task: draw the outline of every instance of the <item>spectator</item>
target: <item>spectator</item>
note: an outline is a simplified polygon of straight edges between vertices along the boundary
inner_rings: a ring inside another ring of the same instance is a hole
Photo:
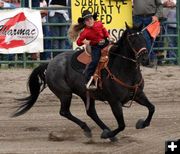
[[[14,7],[18,8],[22,5],[21,4],[20,0],[12,0],[12,3],[16,6]]]
[[[39,7],[40,5],[40,0],[32,0],[31,4],[33,5],[31,6],[29,6],[29,0],[24,0],[24,6],[27,7]]]
[[[64,9],[60,10],[51,10],[49,11],[49,15],[48,19],[49,23],[67,23],[69,20],[69,13],[67,9]],[[63,37],[67,36],[68,26],[64,25],[65,26],[50,26],[50,30],[52,37]],[[52,42],[52,48],[55,49],[65,49],[68,47],[66,46],[67,40],[65,39],[53,39]],[[63,7],[68,6],[68,0],[49,0],[48,3],[49,3],[49,7]],[[53,57],[57,55],[58,53],[59,52],[54,52],[53,55]]]
[[[43,60],[47,60],[51,59],[51,52],[47,51],[44,51],[44,52],[40,54],[40,59]],[[46,23],[47,19],[47,17],[48,11],[46,10],[41,10],[42,22],[42,23]],[[44,25],[43,26],[43,33],[44,37],[50,36],[49,27],[50,26]],[[45,39],[44,40],[44,49],[51,49],[51,41],[48,39],[49,40]],[[47,7],[47,2],[44,0],[40,0],[40,7]]]
[[[161,0],[133,0],[133,24],[136,25],[143,25],[143,28],[150,24],[151,23],[158,20],[162,17],[163,12],[163,8]],[[146,31],[147,30],[143,31],[147,44],[147,46],[150,56],[150,61],[152,61],[155,57],[155,53],[153,51],[149,51],[151,50],[152,42],[153,41],[150,36],[148,32]],[[148,61],[147,63],[149,63]]]
[[[12,3],[12,0],[2,0],[4,3],[4,8],[7,8],[5,7],[9,8],[13,8],[13,9],[17,7]]]
[[[163,7],[164,5],[163,14],[165,18],[166,18],[168,22],[176,22],[176,0],[163,0]],[[177,26],[178,25],[174,24],[171,23],[167,25],[167,34],[177,34]],[[168,47],[177,47],[177,37],[171,36],[173,37],[169,37],[168,43]],[[173,49],[169,50],[168,50],[167,54],[167,58],[177,58],[175,50],[171,50]],[[176,64],[178,62],[176,61],[171,60],[168,62]]]

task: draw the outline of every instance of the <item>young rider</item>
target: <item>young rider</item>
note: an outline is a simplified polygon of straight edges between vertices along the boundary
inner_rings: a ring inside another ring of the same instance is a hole
[[[92,60],[87,69],[85,73],[86,83],[87,84],[90,79],[93,75],[95,71],[101,56],[101,50],[109,44],[108,38],[111,39],[111,38],[108,32],[104,26],[103,25],[101,21],[97,21],[97,14],[92,15],[90,11],[86,10],[84,10],[82,14],[82,17],[78,18],[78,23],[80,28],[81,27],[82,29],[76,42],[77,42],[77,45],[81,46],[85,44],[86,45],[90,45],[91,47],[91,54]],[[85,87],[88,88],[93,88],[91,87]]]

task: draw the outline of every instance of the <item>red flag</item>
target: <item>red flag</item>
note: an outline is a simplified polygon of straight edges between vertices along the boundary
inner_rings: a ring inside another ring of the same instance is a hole
[[[147,28],[146,28],[152,38],[154,39],[159,35],[160,31],[160,22],[158,21],[156,21],[152,23],[147,26]]]

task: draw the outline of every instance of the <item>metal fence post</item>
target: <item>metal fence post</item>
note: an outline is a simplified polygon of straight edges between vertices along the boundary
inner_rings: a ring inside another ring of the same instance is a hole
[[[23,0],[21,0],[21,7],[24,7],[25,5],[25,1]]]
[[[180,65],[180,1],[178,0],[177,3],[176,9],[177,17],[177,25],[178,39],[178,55],[177,53],[178,59],[178,65]]]

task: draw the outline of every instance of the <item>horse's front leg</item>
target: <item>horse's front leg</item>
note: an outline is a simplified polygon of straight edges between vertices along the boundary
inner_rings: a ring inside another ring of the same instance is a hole
[[[122,104],[119,102],[109,102],[111,109],[116,119],[118,124],[118,128],[112,131],[108,131],[108,130],[103,131],[102,136],[101,134],[101,138],[107,139],[105,138],[111,138],[118,134],[119,132],[124,130],[125,128],[124,116],[123,115]]]
[[[104,132],[108,131],[109,133],[110,129],[108,127],[108,125],[107,127],[99,117],[97,114],[95,106],[95,102],[94,99],[90,99],[90,104],[88,110],[86,110],[88,116],[90,116],[93,121],[94,119],[94,121]],[[109,138],[111,141],[117,141],[117,138],[115,137]],[[85,98],[82,98],[83,102],[84,101],[86,107],[86,103],[87,103]]]
[[[144,93],[145,92],[142,92],[136,96],[135,101],[140,104],[147,107],[149,111],[149,113],[146,119],[146,120],[141,119],[140,118],[136,124],[136,128],[139,129],[145,128],[145,127],[149,126],[153,115],[155,111],[155,106],[152,104],[150,102]]]

